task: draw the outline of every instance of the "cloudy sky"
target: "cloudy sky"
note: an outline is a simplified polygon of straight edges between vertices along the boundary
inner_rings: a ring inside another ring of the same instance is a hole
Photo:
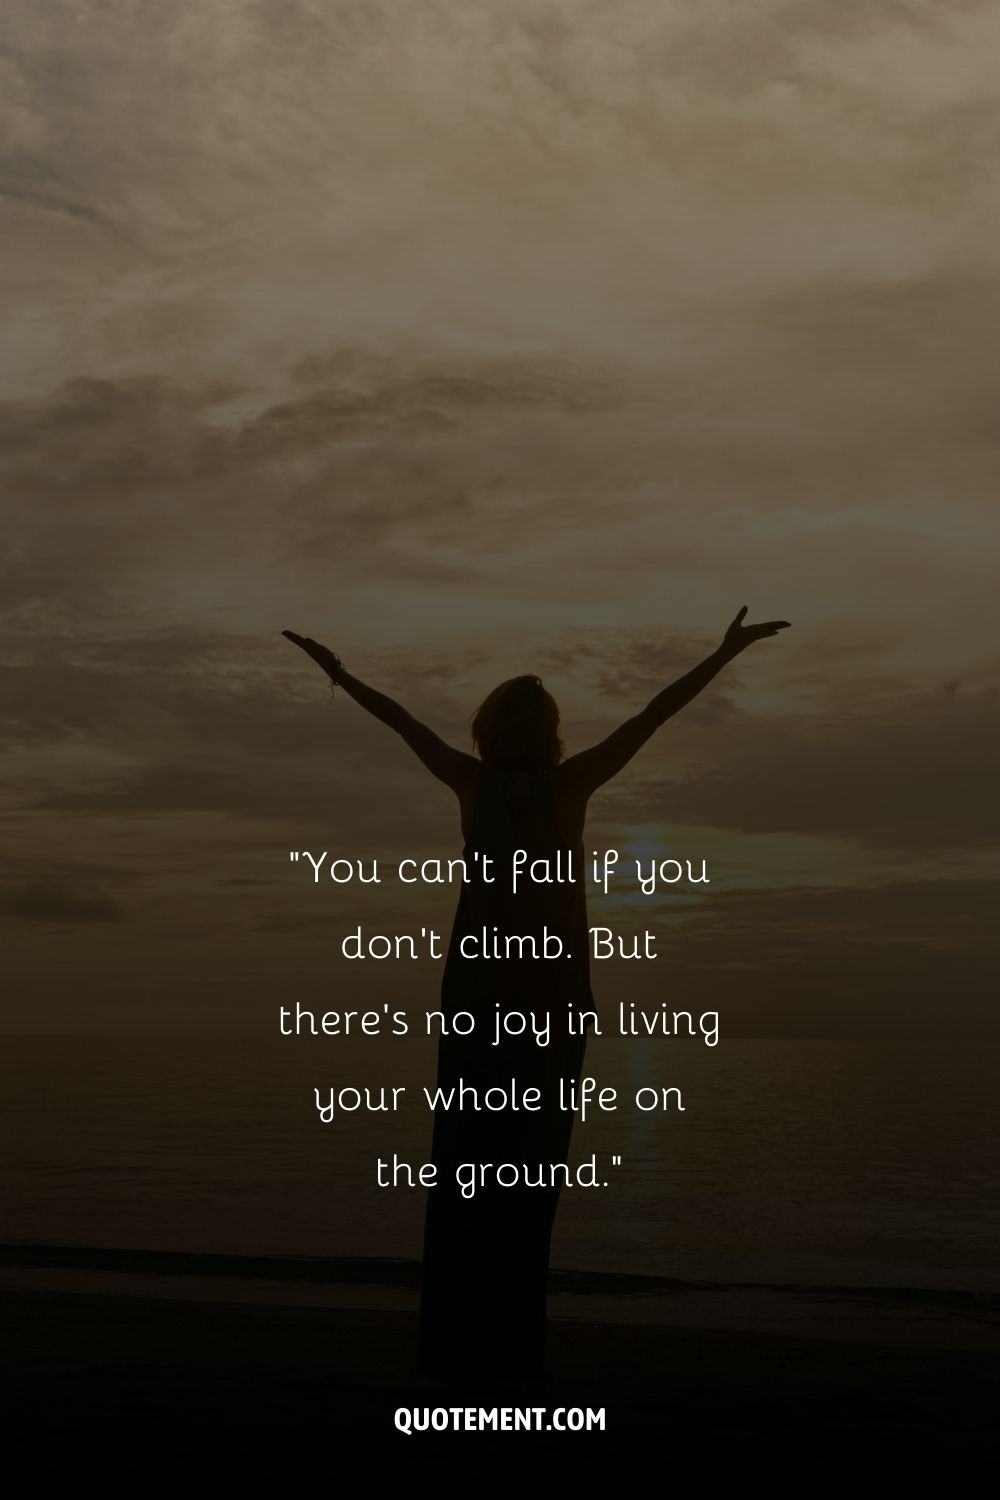
[[[982,1019],[995,870],[997,375],[1000,13],[989,3],[789,0],[407,0],[7,0],[0,67],[5,324],[0,423],[6,520],[2,698],[6,849],[0,916],[15,975],[14,1029],[258,1023],[282,987],[330,985],[331,922],[448,923],[448,893],[356,902],[306,890],[286,859],[290,847],[393,856],[456,850],[451,796],[278,636],[285,626],[328,640],[353,670],[463,744],[468,713],[500,677],[537,669],[562,701],[571,750],[602,734],[712,647],[739,604],[795,627],[746,656],[594,803],[590,842],[709,857],[715,884],[704,902],[660,908],[673,992],[720,999],[737,1029],[822,1034],[933,1027]]]

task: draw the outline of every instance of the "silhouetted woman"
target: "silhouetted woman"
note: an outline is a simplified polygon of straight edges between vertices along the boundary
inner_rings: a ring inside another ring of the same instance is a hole
[[[659,726],[699,694],[726,664],[749,645],[786,627],[785,620],[745,626],[743,607],[713,654],[660,693],[602,742],[563,761],[557,706],[536,675],[517,676],[494,689],[470,721],[476,757],[449,746],[393,700],[352,677],[335,654],[311,639],[284,632],[359,704],[399,734],[433,775],[452,789],[459,801],[468,881],[462,886],[442,982],[442,1009],[447,1019],[466,1012],[476,1019],[471,1035],[441,1034],[437,1085],[446,1094],[461,1081],[477,1088],[538,1089],[542,1108],[498,1111],[437,1107],[431,1157],[437,1167],[437,1185],[428,1190],[420,1322],[420,1360],[423,1370],[454,1380],[528,1377],[541,1370],[549,1248],[559,1189],[555,1186],[497,1187],[488,1173],[469,1197],[456,1182],[456,1169],[508,1163],[544,1182],[568,1157],[573,1116],[558,1107],[558,1081],[579,1076],[586,1038],[568,1025],[568,1015],[592,1009],[582,839],[589,796],[622,769]],[[572,852],[576,879],[536,883],[521,879],[517,895],[511,891],[510,866],[515,850],[565,873]],[[539,1046],[530,1027],[495,1044],[496,1018],[513,1013],[535,1016],[550,1026],[548,1045]],[[524,938],[524,956],[481,957],[482,933]],[[546,934],[562,944],[561,958],[531,957],[531,939],[540,953]]]

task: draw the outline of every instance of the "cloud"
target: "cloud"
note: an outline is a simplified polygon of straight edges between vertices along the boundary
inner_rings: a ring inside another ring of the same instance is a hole
[[[988,395],[999,375],[988,329],[1000,299],[994,265],[997,11],[984,3],[825,4],[818,0],[580,3],[415,0],[138,7],[129,0],[14,0],[5,8],[0,101],[7,355],[0,394],[0,475],[10,507],[0,617],[3,780],[14,851],[43,882],[84,847],[95,871],[128,869],[149,895],[139,927],[151,953],[190,933],[223,975],[238,945],[300,921],[275,890],[274,853],[290,827],[371,849],[457,838],[453,804],[398,743],[310,673],[277,634],[285,626],[328,639],[353,668],[464,746],[468,711],[500,677],[537,668],[559,695],[572,749],[602,736],[710,650],[739,604],[794,620],[793,632],[730,667],[594,804],[604,827],[712,829],[721,855],[771,839],[778,852],[757,880],[774,885],[786,833],[814,886],[856,854],[869,888],[903,869],[914,882],[979,864],[992,837],[990,743],[996,729],[995,497],[1000,453]],[[879,939],[861,908],[840,926],[790,895],[785,909],[812,942],[811,983],[854,920],[876,965]],[[723,966],[752,938],[733,906],[733,930],[712,935]]]
[[[49,635],[31,643],[32,660],[0,671],[5,707],[0,730],[9,749],[32,747],[22,783],[30,803],[51,812],[159,814],[198,809],[258,819],[336,804],[354,787],[352,825],[369,797],[378,801],[383,828],[391,816],[404,820],[421,772],[399,741],[366,717],[341,691],[331,703],[326,682],[275,633],[244,636],[178,626],[153,635]],[[793,701],[758,709],[747,695],[762,664],[746,658],[656,735],[594,805],[602,819],[629,826],[680,824],[752,834],[784,832],[849,840],[859,847],[924,854],[984,850],[997,840],[992,747],[1000,727],[1000,699],[995,688],[946,684],[917,689],[890,676],[867,676],[871,665],[851,649],[811,666]],[[585,633],[558,631],[547,637],[531,632],[531,654],[524,659],[524,639],[480,638],[418,650],[400,645],[369,656],[363,672],[459,746],[467,746],[467,716],[494,682],[527,666],[540,669],[561,696],[571,753],[602,737],[713,648],[711,641],[640,631]],[[80,758],[69,781],[65,759],[55,759],[48,777],[36,752],[46,748]],[[781,664],[783,641],[759,650]]]
[[[66,925],[123,921],[125,914],[123,908],[110,895],[98,889],[84,889],[56,881],[36,880],[0,892],[0,916],[26,922],[47,922]]]
[[[988,848],[999,840],[993,748],[1000,730],[1000,697],[995,690],[884,693],[877,706],[853,703],[840,687],[841,713],[733,715],[719,744],[713,725],[698,733],[690,720],[683,731],[683,759],[670,779],[646,778],[617,782],[607,793],[607,813],[622,820],[648,818],[653,807],[669,820],[752,832],[785,831],[846,837],[863,846],[913,851]]]

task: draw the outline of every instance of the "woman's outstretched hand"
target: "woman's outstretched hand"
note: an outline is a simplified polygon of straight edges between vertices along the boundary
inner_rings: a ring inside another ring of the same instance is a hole
[[[720,650],[730,656],[734,656],[753,643],[757,641],[776,634],[781,630],[789,627],[790,622],[783,620],[773,620],[747,626],[742,623],[748,612],[748,606],[743,606],[726,631]]]
[[[309,656],[325,671],[332,681],[336,681],[342,669],[342,664],[336,654],[311,638],[301,636],[291,631],[285,630],[281,634],[305,652]]]

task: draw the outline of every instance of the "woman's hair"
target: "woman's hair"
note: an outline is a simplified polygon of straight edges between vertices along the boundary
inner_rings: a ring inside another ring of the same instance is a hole
[[[551,768],[559,764],[563,754],[563,745],[559,735],[559,708],[537,675],[530,674],[512,678],[500,684],[486,698],[469,720],[473,744],[484,764],[525,769]]]

